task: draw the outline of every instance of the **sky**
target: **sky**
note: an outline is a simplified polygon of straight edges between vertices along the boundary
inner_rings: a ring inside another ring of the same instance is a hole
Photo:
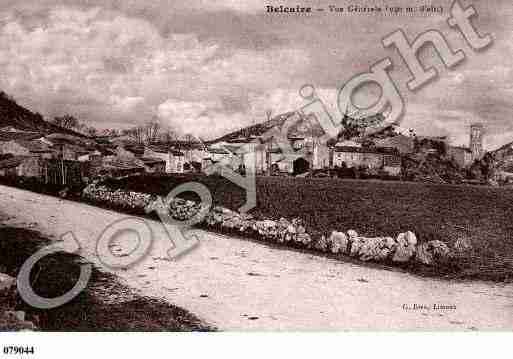
[[[387,57],[394,63],[390,74],[405,102],[405,113],[400,126],[415,129],[419,135],[447,135],[454,144],[467,145],[470,123],[482,122],[486,128],[485,145],[490,150],[513,140],[513,74],[511,60],[513,56],[513,9],[510,0],[478,1],[461,1],[463,6],[474,5],[479,16],[472,21],[481,34],[491,34],[494,40],[490,47],[478,53],[470,49],[459,32],[449,27],[446,21],[452,1],[383,0],[365,1],[296,1],[266,2],[250,0],[183,1],[167,0],[1,0],[0,8],[0,89],[11,95],[21,104],[50,118],[67,113],[96,128],[125,128],[155,120],[179,133],[192,133],[206,139],[265,120],[267,109],[276,114],[294,110],[306,104],[297,91],[305,84],[312,84],[334,117],[340,116],[336,101],[339,89],[355,75],[368,71],[371,65]],[[407,67],[395,49],[382,47],[381,38],[401,28],[410,40],[427,30],[438,30],[444,35],[453,49],[465,51],[466,60],[454,69],[446,69],[432,48],[423,49],[420,55],[425,64],[436,66],[438,78],[413,93],[405,86],[410,77]],[[430,16],[347,14],[316,13],[305,15],[267,14],[265,5],[329,7],[333,3],[342,8],[352,4],[367,5],[419,6],[427,3],[443,6],[443,13]],[[380,93],[370,87],[354,99],[362,106],[372,104]]]

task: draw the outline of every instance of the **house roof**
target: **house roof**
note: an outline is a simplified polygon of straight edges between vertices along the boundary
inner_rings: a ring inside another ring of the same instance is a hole
[[[238,136],[240,137],[229,139],[228,138],[226,142],[231,143],[248,143],[254,140],[255,139],[250,137]]]
[[[105,168],[126,169],[143,169],[143,167],[139,165],[132,161],[121,160],[116,158],[104,163],[103,166]]]
[[[354,140],[343,140],[336,143],[335,147],[362,147],[362,145],[358,142]]]
[[[91,143],[91,140],[87,140],[83,138],[80,137],[67,134],[59,133],[53,133],[44,137],[54,145],[59,144],[64,144],[79,145],[83,146],[89,143]]]
[[[52,150],[46,145],[40,141],[34,140],[29,140],[31,141],[25,140],[16,140],[15,142],[27,149],[31,152],[36,153],[43,153],[52,152]]]
[[[170,153],[175,156],[184,156],[186,155],[182,152],[178,150],[173,149],[169,151],[171,152]]]
[[[42,135],[36,132],[28,132],[22,131],[18,132],[10,131],[0,131],[0,142],[6,142],[14,140],[33,140],[42,137]]]
[[[165,161],[159,158],[149,157],[143,157],[139,159],[143,162],[143,163],[148,165],[153,164],[161,163],[165,163]]]
[[[12,168],[17,167],[28,157],[24,156],[12,156],[12,157],[5,159],[1,160],[0,163],[0,169]]]
[[[447,136],[417,136],[417,140],[422,141],[428,141],[443,142],[447,141]]]
[[[358,153],[364,153],[387,154],[397,154],[397,150],[395,148],[385,147],[366,147],[344,146],[335,146],[334,149],[335,152]]]
[[[398,134],[398,135],[382,138],[375,139],[374,142],[378,147],[390,147],[397,148],[400,152],[405,153],[410,153],[414,152],[414,137],[406,136],[402,134]]]
[[[173,149],[169,146],[167,145],[163,145],[154,144],[146,146],[148,149],[154,152],[163,153],[167,153],[171,151]]]
[[[209,153],[218,154],[224,154],[228,155],[229,153],[226,149],[220,148],[209,147],[208,150]]]
[[[450,146],[450,150],[461,150],[466,152],[471,153],[471,151],[468,147],[462,146]]]
[[[144,153],[144,146],[137,144],[129,144],[122,146],[123,149],[130,152],[134,153],[136,155],[143,155]],[[159,151],[154,151],[157,152]]]

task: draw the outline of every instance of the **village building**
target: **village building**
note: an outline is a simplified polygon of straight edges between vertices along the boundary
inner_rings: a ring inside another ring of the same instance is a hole
[[[35,156],[13,155],[9,154],[7,155],[3,155],[0,161],[0,176],[7,177],[41,177],[42,173],[42,160]]]
[[[448,147],[448,140],[446,136],[416,136],[414,139],[414,152],[417,153],[433,154],[442,155],[446,155]]]
[[[117,158],[109,158],[104,160],[101,167],[97,169],[97,175],[104,176],[116,178],[120,178],[137,175],[144,174],[145,170],[144,166],[137,164],[135,160],[129,160]]]
[[[18,168],[21,164],[23,160],[26,157],[22,156],[8,156],[7,159],[4,155],[3,158],[0,158],[0,176],[3,177],[13,177],[18,176]]]
[[[114,155],[111,157],[115,157],[123,159],[135,159],[136,156],[135,153],[129,150],[122,146],[117,146],[114,151]]]
[[[395,148],[402,155],[406,155],[414,153],[415,147],[414,139],[412,136],[408,136],[401,134],[397,134],[397,135],[375,140],[372,142],[378,147],[382,147]]]
[[[78,156],[77,159],[78,161],[83,162],[96,162],[101,161],[102,155],[102,154],[99,150],[95,150],[91,152],[85,152],[87,153]]]
[[[0,153],[5,154],[11,154],[21,156],[34,156],[46,159],[49,159],[53,157],[53,151],[46,145],[40,141],[36,140],[13,140],[5,142],[0,142]]]
[[[0,143],[6,142],[14,140],[23,140],[27,141],[34,140],[41,138],[43,136],[39,133],[26,131],[17,130],[11,127],[5,127],[0,130]]]
[[[338,167],[357,168],[364,167],[372,171],[379,171],[381,170],[392,176],[398,176],[401,172],[401,158],[399,153],[395,148],[377,147],[349,146],[336,146],[333,150],[333,166]]]
[[[142,157],[138,159],[138,163],[142,165],[144,168],[146,173],[165,173],[166,169],[166,162],[163,160],[159,158],[146,157]]]
[[[165,173],[184,173],[185,156],[186,155],[182,152],[164,145],[148,145],[145,149],[143,157],[162,159],[165,163]]]
[[[193,163],[201,163],[204,159],[208,157],[208,153],[207,148],[203,143],[195,142],[177,142],[171,146],[176,150],[183,152],[185,157],[184,159],[186,163],[192,164]]]
[[[473,162],[482,158],[485,153],[483,146],[484,128],[483,124],[479,123],[472,123],[470,129],[470,139],[469,143],[472,156],[471,162]]]
[[[471,165],[473,161],[473,157],[470,148],[461,146],[449,146],[447,150],[447,155],[455,161],[461,168],[465,168]]]

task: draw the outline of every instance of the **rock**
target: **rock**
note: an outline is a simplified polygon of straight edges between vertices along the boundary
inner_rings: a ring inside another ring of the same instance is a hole
[[[434,259],[432,254],[430,251],[427,243],[422,243],[422,244],[418,246],[416,253],[416,260],[421,263],[428,265],[432,265]]]
[[[254,221],[250,220],[243,219],[241,223],[241,226],[239,227],[239,231],[243,232],[253,227],[253,222]]]
[[[359,253],[361,261],[370,261],[370,260],[378,262],[385,261],[391,254],[395,248],[395,241],[390,237],[378,237],[374,238],[363,238],[362,243],[360,247]]]
[[[397,247],[397,245],[395,241],[392,237],[384,237],[381,243],[381,252],[382,250],[381,256],[383,260],[385,260],[390,259],[390,258],[395,251]]]
[[[262,236],[267,239],[273,240],[274,241],[278,241],[280,238],[280,227],[277,222],[270,220],[265,220],[261,221],[255,221],[253,225],[253,229],[259,233]]]
[[[451,256],[451,252],[448,246],[444,242],[437,240],[433,240],[422,244],[417,247],[417,251],[416,260],[421,263],[428,265],[438,264],[445,263],[449,260]]]
[[[347,233],[347,235],[349,236],[349,240],[350,239],[358,237],[358,233],[356,231],[352,230],[348,230]]]
[[[6,274],[2,273],[0,273],[0,293],[5,291],[5,292],[12,288],[15,284],[16,283],[16,279]]]
[[[243,223],[242,219],[240,217],[236,216],[235,216],[223,220],[222,225],[224,227],[232,229],[239,229],[242,227]]]
[[[240,216],[243,220],[248,221],[253,220],[254,218],[254,216],[248,213],[242,212],[244,213],[240,213]]]
[[[261,220],[261,225],[266,228],[271,228],[276,227],[277,223],[275,221],[269,220],[263,220],[262,222]]]
[[[286,228],[293,225],[288,221],[288,220],[282,217],[278,222],[280,225]]]
[[[399,263],[407,262],[412,258],[415,253],[415,248],[402,246],[397,246],[397,247],[392,259],[395,262],[401,262]]]
[[[305,244],[303,245],[308,246],[310,245],[312,240],[310,235],[306,233],[302,233],[297,235],[297,241],[300,243]]]
[[[452,253],[446,243],[443,242],[438,240],[434,240],[434,241],[427,242],[431,249],[434,256],[437,260],[443,260],[448,259],[450,258]]]
[[[287,232],[291,234],[295,234],[297,233],[296,231],[296,227],[294,225],[290,224],[291,225],[287,226]]]
[[[359,255],[360,260],[364,261],[375,260],[379,255],[380,251],[379,242],[380,238],[360,238],[360,245],[358,253],[355,253],[355,255]]]
[[[359,237],[349,236],[351,245],[349,254],[351,257],[355,257],[359,256],[360,252],[361,249],[364,243],[364,239]]]
[[[400,262],[398,263],[408,262],[412,258],[416,251],[416,246],[417,240],[415,234],[409,231],[408,232],[399,234],[396,240],[396,245],[395,252],[392,258],[393,262]]]
[[[405,237],[406,241],[408,244],[409,245],[415,246],[417,244],[417,240],[416,236],[413,232],[409,231],[408,230],[405,234]]]
[[[325,236],[323,234],[320,239],[315,243],[314,248],[320,251],[325,252],[328,250],[328,242]]]
[[[303,225],[303,220],[299,218],[295,218],[293,219],[292,220],[292,225],[297,226]]]
[[[330,244],[330,246],[331,252],[335,254],[340,253],[346,253],[349,241],[347,236],[345,233],[341,232],[333,231],[330,236],[328,240]]]

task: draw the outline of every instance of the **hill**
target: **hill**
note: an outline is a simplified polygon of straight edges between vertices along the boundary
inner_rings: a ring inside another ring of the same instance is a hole
[[[208,142],[208,143],[225,142],[239,142],[250,141],[263,135],[274,128],[286,132],[288,138],[315,137],[323,137],[326,133],[320,123],[313,117],[306,116],[300,112],[296,111],[291,111],[276,116],[264,122],[249,126],[229,133]],[[383,125],[384,117],[381,113],[360,119],[356,119],[346,115],[345,117],[340,120],[340,131],[337,137],[329,140],[327,145],[334,145],[337,141],[352,138],[359,138],[362,142],[366,140],[373,141],[397,136],[406,130],[401,129],[396,125]]]
[[[81,137],[87,137],[76,132],[50,123],[44,120],[41,114],[32,112],[16,103],[12,98],[5,93],[0,91],[0,128],[10,127],[18,130],[39,133],[45,135],[53,133],[61,133]]]
[[[504,145],[495,151],[490,152],[490,154],[494,160],[496,169],[497,169],[509,172],[513,172],[513,142]]]

